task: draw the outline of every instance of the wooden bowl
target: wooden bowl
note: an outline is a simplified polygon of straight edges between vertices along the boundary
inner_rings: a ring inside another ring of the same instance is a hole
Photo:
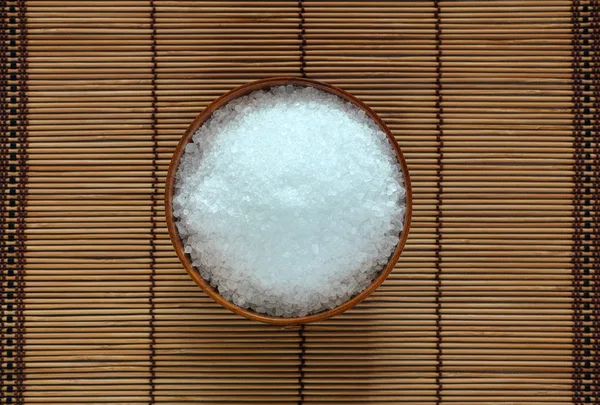
[[[247,318],[257,321],[281,325],[297,325],[324,320],[341,313],[355,306],[371,294],[386,278],[394,268],[405,245],[410,228],[412,212],[412,189],[407,165],[404,157],[396,141],[387,125],[366,105],[349,93],[334,86],[313,80],[293,77],[275,77],[249,83],[228,92],[211,103],[194,119],[181,139],[173,155],[166,180],[165,201],[165,209],[169,234],[173,245],[180,260],[191,277],[205,292],[217,302],[232,311]],[[172,203],[175,185],[175,179],[177,170],[186,145],[191,141],[193,135],[210,117],[214,111],[233,100],[258,90],[262,90],[281,85],[308,86],[336,95],[349,102],[366,112],[370,118],[374,120],[385,133],[396,154],[403,171],[404,183],[406,190],[406,206],[403,230],[398,244],[387,264],[367,288],[346,302],[330,310],[306,316],[291,318],[277,317],[261,314],[238,306],[223,297],[218,291],[202,278],[197,270],[192,264],[190,257],[186,254],[174,220]]]

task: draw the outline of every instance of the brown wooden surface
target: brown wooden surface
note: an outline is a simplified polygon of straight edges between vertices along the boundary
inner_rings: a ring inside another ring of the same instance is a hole
[[[566,405],[598,402],[600,295],[598,205],[600,84],[597,3],[589,0],[299,1],[122,0],[8,0],[2,3],[7,57],[11,61],[26,53],[26,62],[2,70],[7,97],[3,102],[1,164],[2,252],[3,272],[2,356],[0,403],[54,404],[227,403]],[[389,126],[402,149],[411,173],[414,203],[410,237],[396,268],[376,292],[356,307],[327,321],[308,325],[301,332],[246,320],[215,303],[196,286],[180,263],[169,240],[162,201],[168,164],[179,140],[196,115],[216,97],[247,82],[273,76],[300,76],[303,69],[307,77],[344,88],[372,107]],[[14,83],[17,99],[10,100]]]

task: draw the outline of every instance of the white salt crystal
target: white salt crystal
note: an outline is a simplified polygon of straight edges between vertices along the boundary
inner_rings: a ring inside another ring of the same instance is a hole
[[[337,97],[312,88],[281,86],[267,91],[258,91],[233,101],[216,111],[193,137],[193,142],[186,146],[176,178],[174,201],[174,215],[187,252],[203,278],[215,286],[224,297],[240,306],[275,316],[295,317],[330,309],[346,301],[366,288],[386,263],[399,241],[405,209],[405,192],[400,167],[383,131],[361,110]]]

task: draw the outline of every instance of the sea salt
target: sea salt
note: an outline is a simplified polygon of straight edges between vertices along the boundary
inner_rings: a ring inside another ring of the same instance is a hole
[[[296,317],[323,311],[339,305],[364,290],[384,267],[399,242],[405,210],[405,190],[400,166],[384,132],[360,109],[334,95],[308,87],[279,86],[266,91],[257,91],[233,101],[215,111],[211,117],[193,136],[193,141],[186,146],[177,174],[173,204],[177,227],[194,265],[203,277],[227,299],[240,306],[273,316]]]

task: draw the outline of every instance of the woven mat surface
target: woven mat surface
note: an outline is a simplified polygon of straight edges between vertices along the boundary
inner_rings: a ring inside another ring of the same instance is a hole
[[[0,404],[309,403],[318,404],[579,404],[600,402],[600,39],[600,3],[588,0],[286,1],[132,0],[3,0],[0,4],[0,233],[0,344]],[[392,275],[372,297],[352,310],[329,321],[297,329],[282,329],[242,319],[217,305],[196,287],[179,263],[167,235],[163,204],[163,185],[171,154],[188,124],[211,100],[239,85],[255,79],[281,75],[310,77],[343,87],[373,107],[391,127],[406,156],[414,186],[415,212],[408,245]]]

